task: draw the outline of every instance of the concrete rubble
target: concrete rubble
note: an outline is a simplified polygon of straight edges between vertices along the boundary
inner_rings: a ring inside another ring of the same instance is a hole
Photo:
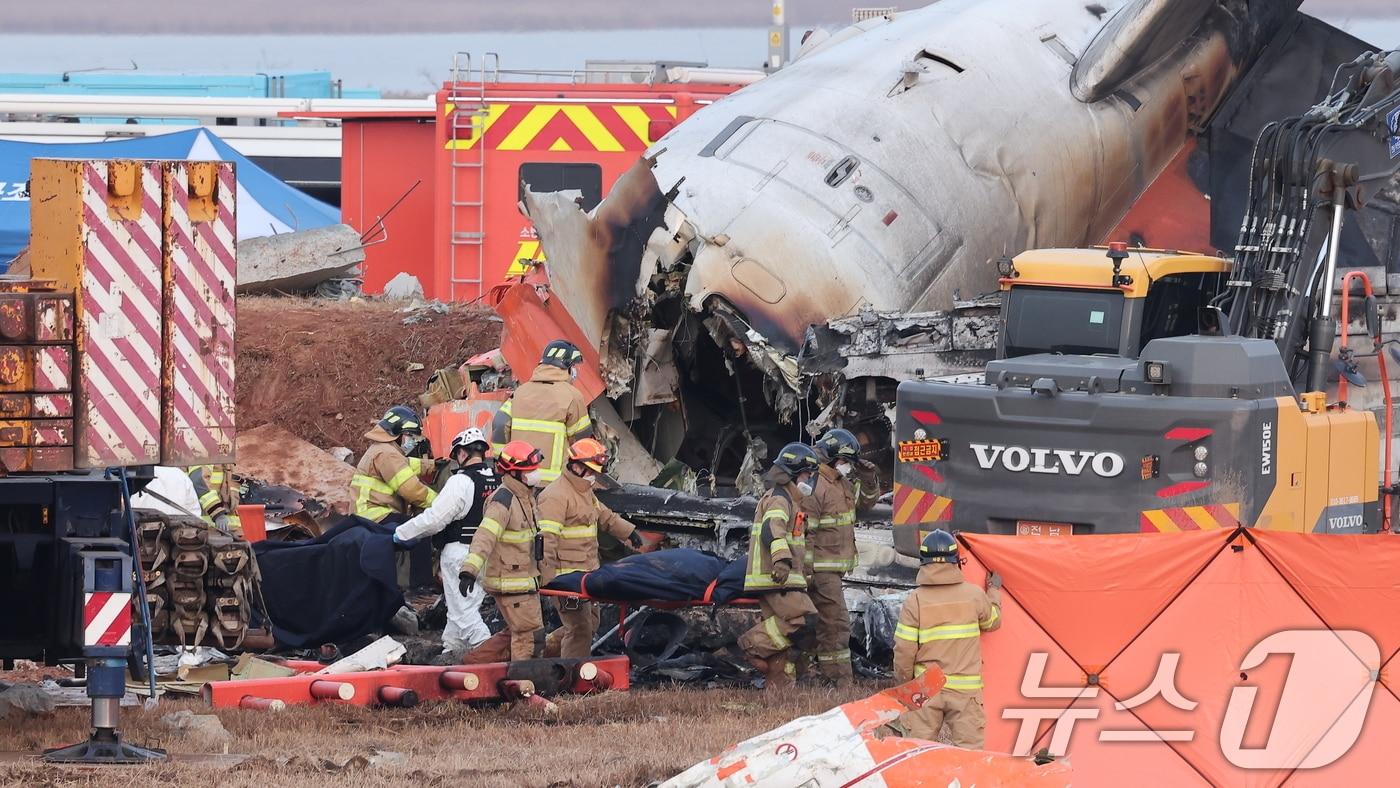
[[[347,225],[341,224],[289,233],[242,240],[238,244],[237,293],[242,294],[294,293],[310,292],[329,280],[353,278],[353,274],[366,258],[359,233]]]
[[[0,719],[7,719],[14,715],[44,715],[52,713],[56,707],[55,700],[42,687],[28,684],[15,684],[0,690]]]

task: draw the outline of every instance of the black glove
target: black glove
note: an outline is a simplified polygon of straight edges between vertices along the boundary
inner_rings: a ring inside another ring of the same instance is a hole
[[[636,549],[640,549],[644,545],[644,541],[638,532],[634,529],[628,536],[628,540],[632,547]]]
[[[770,575],[773,581],[779,585],[784,585],[792,570],[792,562],[788,560],[781,560],[774,563]]]
[[[469,596],[475,588],[477,578],[473,575],[467,572],[462,572],[459,576],[459,589],[462,596]]]

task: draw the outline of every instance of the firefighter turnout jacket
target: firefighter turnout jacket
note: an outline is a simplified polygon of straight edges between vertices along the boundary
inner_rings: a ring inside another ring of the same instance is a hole
[[[503,428],[494,430],[493,450],[499,452],[510,440],[524,440],[542,452],[545,460],[540,469],[541,482],[549,483],[560,477],[569,443],[588,432],[592,426],[584,396],[572,385],[570,374],[565,370],[548,364],[539,364],[528,382],[519,385],[511,399],[501,407]]]
[[[237,512],[239,501],[239,487],[228,470],[228,466],[220,465],[202,465],[191,467],[188,472],[204,521],[214,525],[219,517],[226,517],[225,522],[229,529],[242,528]]]
[[[351,483],[355,494],[355,515],[380,523],[391,514],[406,514],[409,506],[426,509],[433,503],[437,494],[420,479],[432,460],[405,457],[394,437],[377,425],[363,435],[371,444],[360,460]]]
[[[543,539],[543,584],[547,585],[555,576],[575,572],[589,572],[599,568],[598,534],[600,530],[620,540],[627,540],[634,531],[634,526],[601,503],[594,493],[591,482],[573,473],[566,472],[542,490],[539,496],[539,526]]]
[[[821,465],[815,482],[813,494],[804,498],[800,508],[806,517],[806,569],[808,573],[824,572],[847,573],[856,567],[855,525],[857,497],[856,484],[841,476],[832,465]]]
[[[535,554],[535,540],[537,533],[537,515],[536,502],[530,488],[513,476],[504,476],[500,485],[487,501],[483,517],[472,541],[463,571],[477,577],[488,592],[503,595],[531,593],[537,590],[539,574]]]
[[[460,468],[449,477],[429,508],[396,527],[396,534],[403,542],[431,536],[433,544],[440,549],[450,543],[470,544],[483,518],[487,501],[500,485],[500,480],[491,465],[480,461]]]
[[[806,550],[804,528],[805,517],[792,502],[801,497],[791,483],[770,489],[758,502],[750,535],[744,590],[757,592],[787,589],[806,589],[803,564]],[[772,578],[773,566],[782,559],[791,561],[791,571],[784,583],[780,584]]]
[[[898,680],[907,681],[922,674],[929,664],[937,665],[946,675],[945,691],[978,692],[983,688],[980,634],[996,629],[1000,624],[1000,589],[985,591],[965,581],[959,565],[947,563],[931,563],[922,566],[917,576],[917,587],[907,598],[901,612],[895,634],[894,670]]]

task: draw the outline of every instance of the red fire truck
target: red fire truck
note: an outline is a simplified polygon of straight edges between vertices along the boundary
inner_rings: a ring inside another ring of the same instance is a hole
[[[580,71],[577,75],[502,71],[490,57],[484,64],[460,60],[452,78],[437,92],[434,113],[368,113],[343,117],[342,216],[349,225],[368,232],[401,195],[410,194],[368,239],[364,290],[374,293],[400,271],[416,276],[430,299],[465,301],[480,298],[507,276],[524,272],[523,260],[542,260],[539,240],[519,205],[525,183],[534,191],[579,190],[585,209],[591,209],[650,144],[698,110],[756,78],[743,72],[651,67],[651,71],[606,72]],[[587,81],[632,76],[637,82]],[[681,75],[696,82],[665,81]]]

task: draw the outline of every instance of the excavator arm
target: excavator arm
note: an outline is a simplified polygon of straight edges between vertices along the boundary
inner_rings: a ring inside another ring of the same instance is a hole
[[[1234,266],[1218,304],[1226,314],[1232,334],[1274,339],[1298,390],[1320,390],[1324,386],[1335,329],[1331,299],[1344,211],[1359,208],[1400,169],[1400,50],[1383,53],[1367,53],[1339,68],[1328,97],[1302,115],[1269,124],[1261,131],[1253,152],[1247,208],[1241,227]]]

